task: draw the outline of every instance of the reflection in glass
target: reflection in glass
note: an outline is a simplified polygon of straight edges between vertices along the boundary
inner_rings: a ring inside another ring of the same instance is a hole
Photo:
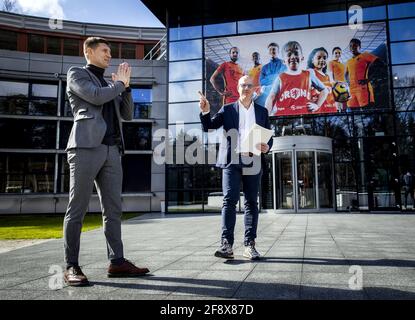
[[[415,133],[415,113],[413,112],[397,112],[396,115],[396,129],[397,135],[414,135]]]
[[[32,96],[34,97],[53,98],[57,98],[58,96],[58,86],[56,85],[42,84],[32,84]]]
[[[57,100],[32,100],[29,105],[29,108],[28,115],[47,116],[56,116],[57,114],[58,104]]]
[[[4,81],[0,81],[0,96],[17,96],[28,97],[29,85],[28,83],[20,82]]]
[[[392,62],[394,64],[415,63],[415,54],[414,56],[415,48],[415,41],[408,41],[410,42],[392,43],[390,44],[391,48]]]
[[[349,116],[331,116],[327,118],[327,136],[333,138],[337,139],[339,138],[352,137],[353,135],[353,121],[352,116],[348,115]]]
[[[176,192],[172,191],[168,193],[168,212],[201,212],[203,209],[203,200],[202,191],[195,191],[191,192],[181,191]]]
[[[316,208],[315,171],[315,165],[314,152],[310,151],[297,151],[297,175],[298,197],[298,209],[312,209]]]
[[[237,22],[238,26],[238,34],[255,32],[271,31],[272,29],[272,21],[271,17],[266,19],[259,19],[251,20],[239,21]]]
[[[134,105],[134,111],[133,118],[136,119],[147,119],[151,117],[152,101],[152,88],[146,88],[142,87],[144,88],[134,88],[132,89],[132,93]]]
[[[395,18],[401,18],[415,16],[415,2],[409,2],[411,3],[399,4],[389,5],[388,8],[388,14],[390,19]]]
[[[335,163],[335,176],[337,189],[336,190],[336,204],[338,210],[343,210],[358,209],[357,194],[357,186],[356,173],[352,162],[345,162],[341,163]]]
[[[403,20],[391,21],[389,22],[390,32],[390,37],[391,41],[395,41],[414,40],[415,38],[415,19],[407,19]]]
[[[308,17],[308,15],[297,15],[295,16],[290,16],[284,17],[274,18],[274,29],[277,30],[293,29],[307,27],[309,26]]]
[[[378,20],[382,20],[386,18],[386,6],[377,6],[373,7],[363,7],[363,21],[369,21]],[[349,17],[350,19],[350,14]]]
[[[319,193],[319,204],[320,208],[333,208],[333,201],[332,166],[332,158],[331,154],[319,152],[317,154],[318,169]]]
[[[276,165],[275,167],[277,171],[275,174],[278,185],[275,189],[276,195],[276,209],[294,209],[294,196],[293,183],[294,179],[292,173],[292,152],[279,152],[281,153],[276,153],[275,158]]]
[[[415,88],[406,88],[404,89],[395,89],[394,92],[394,98],[396,109],[396,110],[401,111],[407,111],[414,110],[415,104]]]
[[[192,103],[187,103],[169,104],[169,109],[168,114],[169,120],[169,124],[174,124],[177,122],[182,122],[186,123],[193,122],[200,122],[200,108],[198,102],[190,102]]]
[[[122,42],[121,49],[121,58],[124,59],[135,59],[136,57],[136,48],[135,44],[123,43]]]
[[[141,124],[127,123],[123,123],[123,133],[125,146],[126,150],[151,150],[151,124]]]
[[[180,165],[178,166],[169,166],[168,172],[168,187],[171,189],[199,189],[203,188],[204,180],[204,165],[185,166],[187,165]]]
[[[198,80],[202,79],[202,60],[198,60],[194,61],[173,62],[169,64],[169,81],[173,82],[174,81],[194,80]]]
[[[202,81],[190,81],[192,82],[174,83],[169,83],[169,102],[178,102],[197,101],[199,100],[198,91],[202,91]]]
[[[192,41],[172,42],[169,45],[169,60],[172,61],[180,60],[195,59],[202,59],[202,40],[190,40]]]
[[[53,192],[54,184],[54,155],[13,154],[0,154],[0,193],[49,193]]]
[[[56,122],[52,121],[26,120],[0,119],[0,148],[6,148],[41,149],[55,149],[56,141]]]
[[[204,30],[204,36],[207,37],[215,36],[226,35],[236,34],[236,23],[234,22],[228,22],[230,23],[213,24],[205,25],[203,26]]]
[[[392,69],[394,87],[405,87],[414,86],[415,88],[415,65],[406,65],[402,66],[393,66]]]
[[[394,134],[393,127],[393,116],[390,114],[375,113],[375,114],[356,115],[354,118],[355,124],[354,122],[356,133],[359,137],[376,136],[390,136]]]
[[[332,11],[334,12],[330,12],[316,13],[310,14],[310,25],[313,26],[320,26],[325,25],[340,24],[345,23],[347,22],[346,11]]]
[[[202,27],[200,26],[191,26],[189,27],[184,27],[170,28],[169,31],[169,40],[171,41],[182,40],[200,38],[202,37]]]

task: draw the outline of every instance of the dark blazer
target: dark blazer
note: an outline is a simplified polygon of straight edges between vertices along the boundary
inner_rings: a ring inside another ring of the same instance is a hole
[[[217,129],[223,127],[226,132],[233,129],[239,130],[239,107],[238,102],[225,105],[212,117],[210,113],[204,115],[200,112],[200,117],[204,133],[211,129]],[[232,153],[236,152],[232,150],[231,138],[227,136],[226,140],[222,139],[216,166],[223,168],[228,167],[232,161]],[[270,129],[270,123],[267,109],[259,105],[254,103],[256,123],[265,128]],[[269,147],[271,149],[273,142],[272,137],[268,142]],[[264,157],[262,153],[260,157]]]
[[[74,123],[70,135],[66,149],[79,148],[94,148],[101,144],[106,131],[106,123],[102,115],[102,109],[104,104],[114,99],[117,121],[120,129],[123,151],[124,149],[124,142],[121,124],[121,120],[131,120],[133,116],[133,102],[131,92],[126,91],[123,83],[119,81],[114,82],[108,81],[109,87],[102,87],[98,78],[84,67],[71,67],[68,72],[67,77],[67,93],[74,117]]]

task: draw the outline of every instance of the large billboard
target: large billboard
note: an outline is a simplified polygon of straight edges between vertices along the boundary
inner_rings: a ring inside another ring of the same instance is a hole
[[[218,111],[222,105],[236,101],[239,97],[237,85],[238,79],[243,75],[249,75],[253,78],[255,89],[254,100],[259,104],[268,108],[270,116],[284,116],[346,112],[376,107],[386,108],[390,106],[389,100],[388,57],[386,29],[386,23],[369,23],[358,29],[344,26],[228,37],[205,39],[205,64],[206,94],[214,112]]]

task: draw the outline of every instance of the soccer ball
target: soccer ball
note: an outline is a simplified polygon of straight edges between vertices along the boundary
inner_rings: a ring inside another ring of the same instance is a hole
[[[335,101],[340,102],[345,102],[350,99],[350,94],[348,84],[344,82],[336,82],[332,88],[332,91]]]

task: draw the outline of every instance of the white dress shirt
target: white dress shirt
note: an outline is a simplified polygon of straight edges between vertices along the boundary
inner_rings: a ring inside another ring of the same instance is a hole
[[[254,102],[252,101],[249,107],[250,108],[245,108],[242,103],[238,100],[239,112],[239,137],[236,151],[241,152],[249,152],[249,150],[245,150],[241,147],[241,143],[249,133],[250,129],[254,126],[256,122],[255,111]]]

